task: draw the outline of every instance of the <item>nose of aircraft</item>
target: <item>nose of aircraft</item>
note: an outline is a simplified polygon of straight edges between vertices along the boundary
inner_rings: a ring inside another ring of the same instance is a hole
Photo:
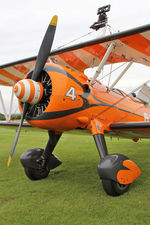
[[[14,92],[16,96],[19,100],[19,101],[24,102],[31,103],[29,104],[34,104],[38,103],[41,99],[43,95],[43,87],[41,83],[39,82],[34,81],[30,79],[25,79],[21,80],[15,84],[14,88]]]

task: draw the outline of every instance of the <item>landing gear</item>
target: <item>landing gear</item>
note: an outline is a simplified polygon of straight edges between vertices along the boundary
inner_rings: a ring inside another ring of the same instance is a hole
[[[48,131],[49,135],[49,139],[46,146],[45,150],[40,148],[38,149],[31,149],[23,153],[20,160],[21,160],[21,162],[24,167],[25,173],[29,179],[33,180],[37,180],[42,179],[47,177],[50,171],[60,165],[62,162],[54,155],[52,153],[61,135],[62,134],[56,135],[54,131]]]
[[[106,143],[105,141],[104,134],[97,134],[93,135],[101,160],[98,165],[98,173],[102,181],[103,186],[104,190],[108,195],[113,196],[118,196],[123,194],[128,191],[130,185],[140,174],[141,173],[139,169],[135,163],[130,160],[129,159],[129,158],[121,154],[115,154],[109,155],[107,149]]]
[[[98,165],[98,171],[99,175],[102,180],[103,188],[106,193],[111,196],[116,196],[120,195],[124,193],[129,189],[129,185],[122,185],[119,183],[112,180],[115,176],[116,174],[117,173],[113,171],[114,167],[113,165],[117,163],[116,162],[120,160],[117,159],[116,155],[113,155],[109,156],[108,153],[106,144],[105,139],[103,134],[97,134],[93,136],[100,156],[101,160],[99,164]]]
[[[102,179],[102,181],[103,187],[106,193],[111,196],[118,196],[123,194],[128,191],[130,184],[121,184],[112,180]]]
[[[40,170],[28,168],[24,168],[25,173],[29,179],[34,180],[38,180],[43,179],[47,177],[49,173],[50,172],[44,169],[38,169]]]
[[[50,169],[46,167],[42,167],[42,166],[39,159],[40,159],[44,151],[43,149],[31,149],[21,155],[21,161],[24,166],[24,169],[25,173],[29,179],[33,180],[37,180],[42,179],[47,177],[50,171]],[[32,163],[31,161],[32,159]]]

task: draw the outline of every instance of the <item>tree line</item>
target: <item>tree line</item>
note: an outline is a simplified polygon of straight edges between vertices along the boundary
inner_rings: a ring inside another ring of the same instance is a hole
[[[12,114],[11,116],[11,120],[20,120],[21,118],[21,114]],[[0,120],[6,120],[4,114],[0,113]]]

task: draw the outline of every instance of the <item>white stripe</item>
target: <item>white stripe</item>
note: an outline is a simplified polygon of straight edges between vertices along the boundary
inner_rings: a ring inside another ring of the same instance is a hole
[[[34,67],[35,63],[35,60],[30,62],[24,63],[23,64],[24,66],[30,70]]]
[[[18,88],[18,90],[15,94],[17,98],[20,94],[21,92],[21,86],[18,82],[18,84],[16,84]]]
[[[4,76],[0,74],[0,80],[4,81],[8,83],[12,84],[12,87],[14,85],[15,81]]]
[[[13,75],[19,77],[17,78],[23,79],[25,76],[26,75],[22,73],[16,69],[12,66],[11,67],[5,68],[5,70]]]
[[[83,49],[78,49],[80,50],[75,50],[74,53],[79,59],[87,65],[87,67],[94,67],[98,65],[99,65],[100,61],[100,59],[99,59],[97,55],[97,57],[93,55],[87,51]]]
[[[30,95],[30,86],[28,80],[24,80],[21,82],[23,82],[25,87],[25,91],[24,95],[22,99],[19,100],[22,102],[26,102],[28,99]]]
[[[148,31],[146,32],[140,34],[149,41],[150,39],[150,31]]]
[[[66,67],[76,71],[76,72],[80,72],[77,70],[72,66],[65,61],[60,57],[58,56],[60,55],[55,55],[57,56],[53,56],[49,58],[51,59],[53,63],[58,64],[59,64]]]
[[[36,104],[38,102],[40,95],[41,92],[39,84],[37,82],[33,81],[33,82],[35,89],[35,94],[33,100],[29,103],[32,104]]]

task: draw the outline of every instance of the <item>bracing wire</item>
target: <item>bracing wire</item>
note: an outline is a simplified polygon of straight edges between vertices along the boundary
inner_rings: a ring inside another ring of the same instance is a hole
[[[111,74],[117,70],[122,67],[126,64],[128,63],[126,62],[122,64],[113,70],[112,69]],[[110,75],[110,71],[109,73],[103,76],[103,79],[108,76]],[[102,78],[99,79],[102,80]]]

